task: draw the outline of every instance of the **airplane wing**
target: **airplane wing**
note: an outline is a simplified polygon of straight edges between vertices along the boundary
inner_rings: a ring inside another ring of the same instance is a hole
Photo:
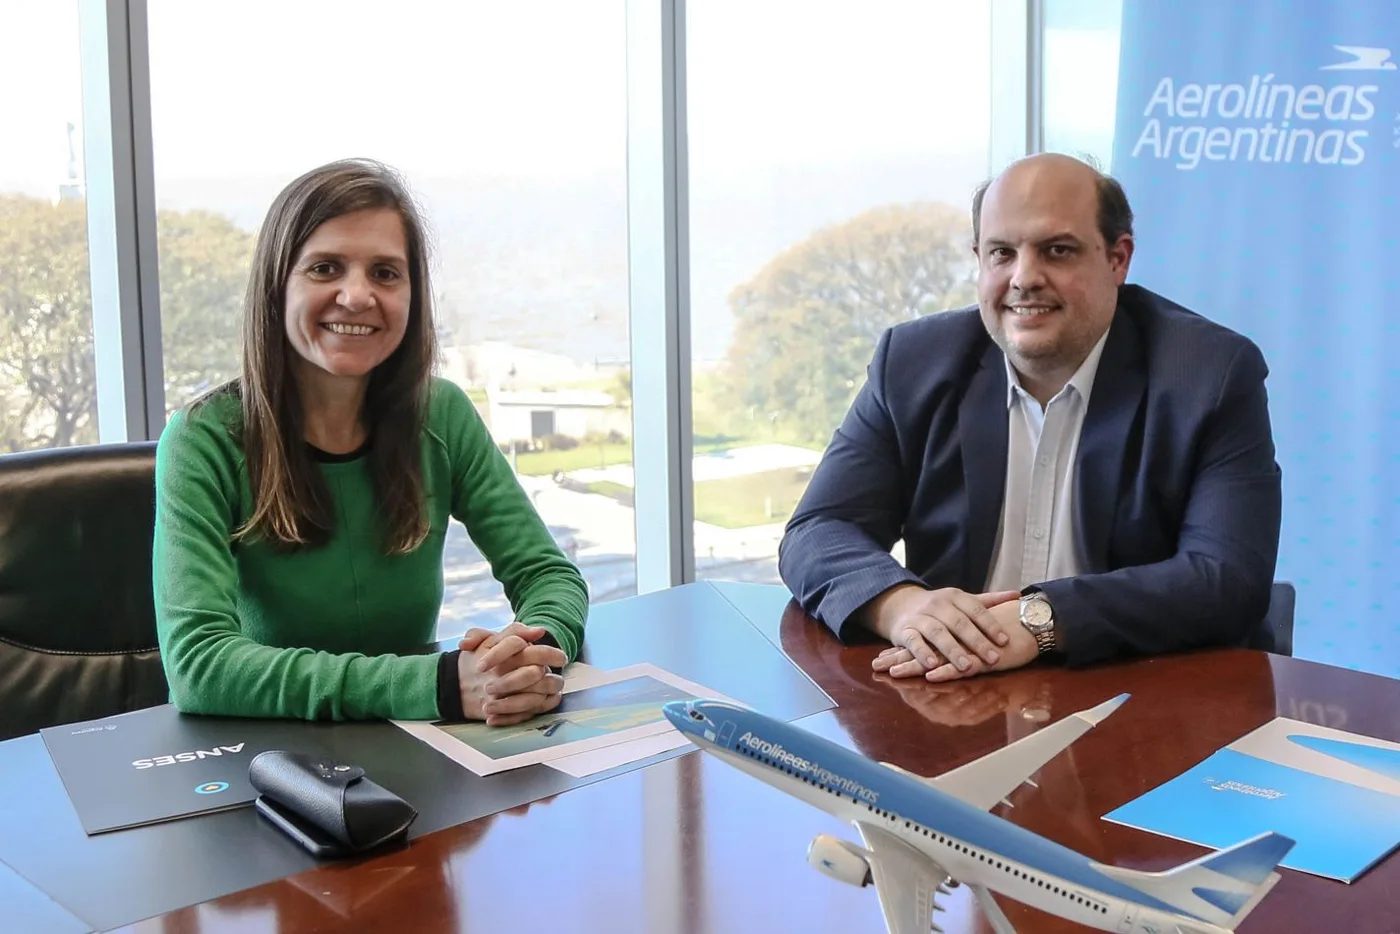
[[[925,779],[928,784],[971,805],[987,810],[1002,802],[1016,789],[1052,758],[1117,709],[1130,695],[1122,694],[1093,708],[1067,716],[1051,726],[1023,738],[1012,744],[958,768],[933,778]]]
[[[1015,930],[1000,907],[996,902],[990,891],[984,885],[968,884],[995,934],[1015,934]]]
[[[928,857],[881,828],[861,821],[855,821],[854,825],[871,854],[870,865],[879,901],[889,934],[928,934],[929,930],[942,931],[930,921],[938,893],[948,891],[941,886],[948,877],[947,873]]]

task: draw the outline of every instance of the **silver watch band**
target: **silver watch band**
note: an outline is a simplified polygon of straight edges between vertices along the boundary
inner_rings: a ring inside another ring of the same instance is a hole
[[[1038,654],[1043,655],[1054,650],[1055,646],[1055,635],[1053,625],[1052,626],[1034,634],[1038,649]]]

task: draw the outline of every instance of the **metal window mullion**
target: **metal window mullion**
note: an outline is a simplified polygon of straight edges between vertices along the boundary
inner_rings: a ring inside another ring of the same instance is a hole
[[[1044,88],[1045,0],[1026,0],[1027,12],[1026,41],[1026,145],[1028,153],[1038,153],[1044,151]]]
[[[164,423],[156,247],[155,214],[145,0],[78,0],[83,92],[84,164],[99,436],[102,443],[155,438]]]
[[[165,423],[164,371],[159,273],[157,210],[155,189],[148,17],[147,0],[127,0],[130,74],[132,166],[135,204],[139,289],[139,311],[147,422],[147,439],[158,439]]]
[[[628,188],[628,256],[633,415],[633,450],[637,580],[638,594],[657,590],[694,580],[691,379],[688,261],[688,186],[686,148],[685,0],[627,0]]]
[[[995,173],[1015,160],[1043,149],[1041,94],[1042,82],[1043,0],[992,0],[990,6],[991,54],[990,58],[991,112],[990,168]]]

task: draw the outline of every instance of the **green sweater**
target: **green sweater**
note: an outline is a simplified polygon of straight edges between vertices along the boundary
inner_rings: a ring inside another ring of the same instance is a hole
[[[232,540],[233,532],[250,517],[252,501],[244,455],[236,439],[241,421],[240,401],[232,394],[218,394],[173,416],[160,439],[157,456],[154,588],[159,641],[173,703],[186,712],[257,717],[436,719],[439,654],[413,654],[432,644],[443,594],[443,550],[449,515],[462,521],[503,587],[518,621],[544,627],[572,661],[578,654],[588,607],[587,588],[579,572],[558,549],[466,395],[452,383],[435,378],[422,443],[422,468],[430,525],[429,537],[411,554],[384,555],[365,458],[319,465],[336,505],[337,526],[326,546],[280,552],[264,541]]]

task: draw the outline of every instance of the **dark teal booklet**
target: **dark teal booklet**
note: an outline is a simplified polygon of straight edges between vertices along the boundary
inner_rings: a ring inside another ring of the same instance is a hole
[[[247,805],[257,797],[247,777],[252,757],[267,749],[290,748],[309,752],[315,741],[304,724],[288,721],[193,716],[180,713],[170,704],[101,719],[42,729],[40,734],[84,829],[89,835]]]
[[[1280,865],[1350,883],[1400,845],[1400,744],[1284,718],[1277,718],[1223,748],[1187,772],[1104,816],[1107,820],[1212,848],[1223,848],[1270,830],[1297,841]]]

